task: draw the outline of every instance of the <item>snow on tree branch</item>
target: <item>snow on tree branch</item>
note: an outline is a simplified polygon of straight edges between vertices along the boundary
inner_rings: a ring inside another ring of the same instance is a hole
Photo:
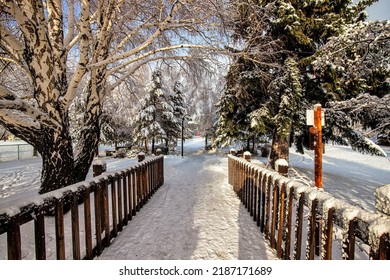
[[[175,1],[172,6],[171,12],[169,14],[165,19],[165,20],[160,23],[158,29],[148,38],[141,44],[139,46],[132,49],[119,55],[107,58],[107,59],[99,62],[88,65],[88,67],[98,67],[106,64],[113,63],[131,56],[141,51],[147,47],[164,31],[168,28],[170,21],[183,4],[179,1]],[[183,1],[184,3],[188,1]]]

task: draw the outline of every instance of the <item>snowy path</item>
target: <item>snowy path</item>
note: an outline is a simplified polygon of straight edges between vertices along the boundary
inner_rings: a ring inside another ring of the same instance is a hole
[[[191,156],[186,156],[180,160],[172,156],[165,157],[165,183],[146,205],[103,253],[98,259],[147,259],[174,260],[178,259],[189,260],[193,259],[212,260],[237,259],[276,259],[275,253],[268,246],[255,223],[227,183],[227,159],[219,156],[197,154],[195,151]]]

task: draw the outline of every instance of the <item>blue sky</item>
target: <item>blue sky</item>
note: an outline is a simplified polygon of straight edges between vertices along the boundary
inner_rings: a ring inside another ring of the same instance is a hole
[[[370,7],[367,10],[369,16],[368,19],[371,20],[390,20],[390,0],[378,0],[380,1],[376,2]]]

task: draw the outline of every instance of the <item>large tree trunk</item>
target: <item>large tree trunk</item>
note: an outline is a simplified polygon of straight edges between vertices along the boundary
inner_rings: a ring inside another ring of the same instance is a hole
[[[95,156],[95,152],[98,148],[100,137],[100,127],[97,123],[96,125],[92,125],[85,128],[81,134],[81,138],[79,139],[81,147],[78,152],[77,157],[75,161],[75,167],[74,174],[75,182],[79,182],[85,180],[88,173],[91,165]]]
[[[72,143],[71,138],[69,135],[69,131],[65,128],[60,132],[47,130],[44,134],[44,138],[35,145],[42,157],[42,166],[41,185],[39,191],[40,194],[52,191],[75,183],[74,174],[74,163]]]
[[[90,81],[86,89],[86,102],[87,106],[85,109],[83,124],[83,128],[80,134],[80,138],[78,139],[79,147],[77,147],[77,153],[75,163],[75,168],[74,175],[76,182],[85,180],[94,158],[96,149],[98,149],[100,138],[100,118],[103,109],[101,101],[104,95],[105,85],[106,81],[104,77],[105,75],[105,68],[101,68],[92,70],[92,76],[94,79]]]

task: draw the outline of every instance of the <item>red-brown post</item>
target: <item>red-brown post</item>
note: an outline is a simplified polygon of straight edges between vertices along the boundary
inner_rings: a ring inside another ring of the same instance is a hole
[[[322,137],[322,130],[321,115],[322,109],[320,104],[316,104],[315,106],[314,104],[314,116],[315,138],[315,171],[315,186],[318,188],[322,188],[322,154],[323,150]]]

